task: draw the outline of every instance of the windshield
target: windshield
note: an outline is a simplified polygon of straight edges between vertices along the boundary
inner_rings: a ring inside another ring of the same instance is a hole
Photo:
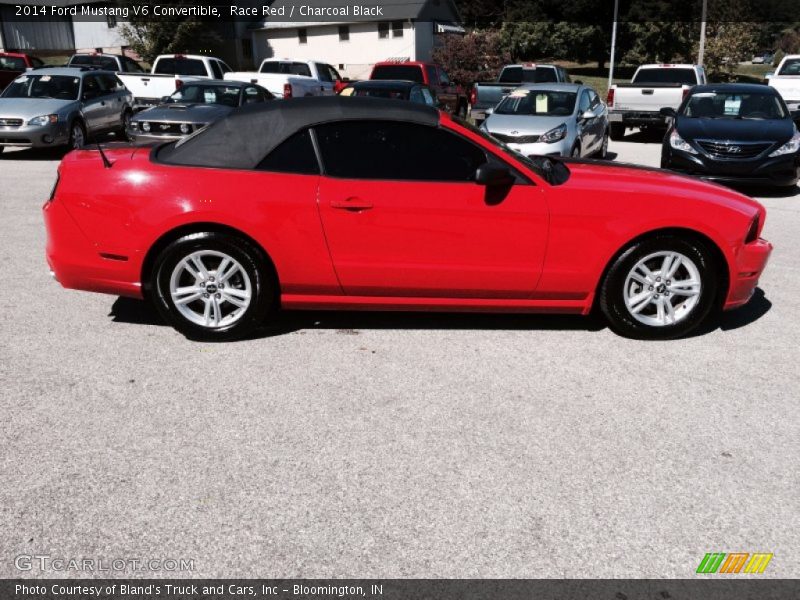
[[[551,67],[542,67],[524,68],[520,66],[506,67],[502,70],[498,83],[532,83],[557,82],[556,69]]]
[[[782,119],[788,116],[777,95],[765,93],[704,92],[690,95],[681,113],[683,116],[695,118],[765,119]]]
[[[693,69],[689,68],[674,68],[667,67],[663,68],[642,69],[637,72],[632,81],[633,84],[666,83],[693,85],[697,84],[697,78]]]
[[[176,57],[174,58],[159,58],[156,63],[155,72],[157,74],[184,75],[187,76],[208,76],[203,60]]]
[[[181,89],[173,93],[170,98],[171,102],[182,103],[217,104],[233,107],[237,107],[239,103],[240,88],[236,86],[228,86],[193,84],[185,84]]]
[[[311,72],[309,67],[306,63],[300,62],[270,61],[262,63],[260,70],[261,73],[274,73],[287,74],[311,77]]]
[[[45,99],[77,100],[80,86],[80,78],[72,76],[52,75],[26,75],[19,77],[12,82],[2,94],[2,98],[22,98]]]
[[[577,92],[522,89],[513,92],[504,98],[493,111],[496,115],[563,116],[567,116],[573,113],[576,101]]]
[[[796,76],[800,75],[800,58],[795,58],[786,60],[777,75],[792,75]]]
[[[424,83],[423,74],[422,70],[419,66],[411,65],[384,65],[375,67],[370,78],[373,80],[398,80],[413,81],[419,83]]]
[[[116,71],[118,70],[117,62],[113,57],[90,55],[74,55],[70,61],[69,66],[91,66],[100,68],[105,70]]]
[[[26,70],[26,65],[24,59],[20,57],[0,56],[0,70],[22,71]]]

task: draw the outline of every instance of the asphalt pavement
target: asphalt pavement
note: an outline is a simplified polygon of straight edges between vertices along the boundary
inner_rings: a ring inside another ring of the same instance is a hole
[[[190,560],[192,571],[111,571],[100,575],[220,577],[691,577],[706,552],[774,552],[764,577],[800,577],[800,416],[798,412],[800,315],[800,191],[757,193],[769,210],[764,234],[776,247],[756,296],[746,308],[725,315],[719,327],[684,340],[650,343],[622,339],[598,321],[569,316],[306,313],[285,314],[282,329],[267,337],[229,344],[192,343],[164,325],[144,303],[63,289],[49,277],[44,257],[45,236],[40,210],[52,184],[59,156],[7,150],[0,158],[0,259],[4,265],[0,294],[0,577],[91,576],[93,572],[45,569],[31,555],[59,559]],[[637,134],[610,146],[614,160],[658,166],[659,142]]]

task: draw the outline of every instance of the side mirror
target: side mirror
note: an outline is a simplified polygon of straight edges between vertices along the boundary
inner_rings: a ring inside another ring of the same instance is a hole
[[[585,120],[589,120],[594,118],[597,116],[594,111],[595,110],[589,109],[582,114],[581,118]]]
[[[493,108],[491,107],[486,109],[485,109],[484,113],[486,117],[491,116],[489,115],[493,114]]]
[[[505,187],[513,185],[515,179],[511,172],[505,167],[483,164],[477,170],[475,176],[475,183],[489,187]]]
[[[340,80],[345,83],[348,83],[352,80],[348,77],[344,77]]]
[[[674,108],[670,107],[662,107],[659,111],[660,115],[665,117],[674,118],[677,116],[677,112]]]
[[[774,75],[774,71],[772,72],[767,72],[764,76],[765,79],[767,80],[771,79]]]

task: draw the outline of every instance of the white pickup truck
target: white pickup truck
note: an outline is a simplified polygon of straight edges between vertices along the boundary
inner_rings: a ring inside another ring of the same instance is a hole
[[[708,83],[703,66],[686,64],[651,64],[639,66],[630,83],[613,84],[608,91],[607,100],[610,138],[617,141],[624,137],[626,128],[635,127],[666,127],[666,118],[659,113],[661,108],[667,107],[678,108],[692,86]]]
[[[119,78],[134,96],[134,110],[138,110],[151,107],[160,104],[164,96],[169,96],[185,82],[207,79],[221,80],[225,74],[231,71],[230,67],[221,60],[213,57],[199,55],[165,54],[157,57],[153,63],[152,72],[148,74],[118,73]]]
[[[331,65],[316,61],[299,61],[284,59],[265,59],[261,64],[257,72],[230,72],[225,74],[223,79],[257,84],[265,88],[278,98],[333,95],[342,89],[346,83]]]
[[[782,60],[773,74],[767,74],[768,84],[779,92],[790,110],[794,111],[800,109],[800,55],[786,55]]]

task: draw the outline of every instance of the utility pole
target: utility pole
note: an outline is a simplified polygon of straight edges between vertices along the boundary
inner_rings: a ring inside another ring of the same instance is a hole
[[[704,59],[704,50],[706,38],[706,31],[707,9],[707,0],[703,0],[702,5],[701,27],[700,36],[699,50],[698,55],[698,65],[702,66]]]
[[[619,0],[615,0],[614,5],[614,17],[612,29],[611,51],[610,56],[610,63],[608,85],[609,90],[613,82],[613,78],[615,59],[615,51],[617,30],[618,10],[618,6]]]

